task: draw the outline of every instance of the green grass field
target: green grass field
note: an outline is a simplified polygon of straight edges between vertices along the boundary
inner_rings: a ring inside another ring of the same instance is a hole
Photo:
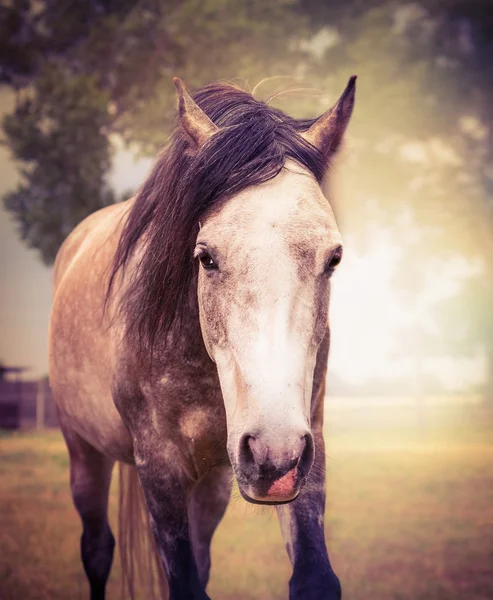
[[[328,494],[326,529],[332,563],[343,584],[343,597],[347,600],[493,600],[493,433],[490,418],[477,407],[430,409],[419,427],[411,411],[340,411],[327,420]],[[0,438],[0,600],[87,599],[87,587],[79,557],[80,522],[72,506],[68,486],[68,458],[59,431],[43,433],[3,434]],[[216,600],[286,600],[290,571],[274,509],[248,506],[235,491],[226,516],[216,534],[213,545],[213,571],[208,593]],[[118,558],[109,583],[109,600],[120,597]],[[112,523],[116,523],[116,496],[113,488],[111,503]]]

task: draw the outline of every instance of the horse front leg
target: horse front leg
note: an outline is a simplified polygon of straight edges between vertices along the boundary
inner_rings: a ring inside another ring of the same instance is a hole
[[[170,600],[210,600],[200,580],[191,540],[188,513],[188,500],[194,483],[180,469],[178,464],[154,459],[143,459],[137,469],[150,514],[150,519],[162,563],[168,580]]]
[[[276,506],[283,536],[289,557],[293,567],[293,572],[289,584],[289,600],[341,600],[341,588],[340,583],[331,566],[326,548],[324,530],[325,494],[325,451],[323,438],[321,432],[314,432],[315,450],[315,460],[304,488],[297,499],[289,504]]]
[[[193,542],[193,547],[200,579],[204,589],[208,583],[211,563],[210,556],[210,547],[213,535],[226,510],[230,498],[232,483],[232,470],[229,465],[214,468],[195,485],[190,498],[189,507],[190,530]]]
[[[104,600],[106,584],[112,566],[115,542],[108,520],[108,496],[112,470],[114,461],[101,453],[86,442],[60,419],[63,433],[69,451],[70,461],[70,483],[74,504],[82,520],[83,530],[80,547],[83,565],[90,585],[90,600]]]

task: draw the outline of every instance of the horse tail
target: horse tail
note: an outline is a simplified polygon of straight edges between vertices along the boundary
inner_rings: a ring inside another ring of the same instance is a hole
[[[146,590],[146,597],[152,600],[166,600],[168,596],[168,586],[166,576],[159,555],[153,532],[151,527],[149,514],[143,493],[135,467],[119,462],[119,512],[118,516],[119,526],[118,539],[122,576],[122,599],[128,598],[135,600],[139,589]]]

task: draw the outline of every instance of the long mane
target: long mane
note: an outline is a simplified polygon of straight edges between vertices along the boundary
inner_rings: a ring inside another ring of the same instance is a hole
[[[157,340],[166,343],[172,330],[183,322],[196,272],[193,260],[193,251],[201,217],[218,202],[234,195],[246,188],[268,181],[279,173],[288,159],[293,159],[306,168],[321,182],[326,166],[320,152],[298,134],[309,128],[314,120],[296,120],[281,111],[253,98],[249,93],[229,84],[214,83],[203,88],[194,95],[194,100],[220,129],[198,152],[178,123],[167,148],[159,157],[150,175],[139,191],[122,233],[112,267],[107,294],[108,301],[119,272],[124,272],[131,258],[135,255],[136,265],[119,301],[118,312],[126,321],[127,335],[135,337],[137,352],[151,352]],[[143,251],[135,252],[140,240],[143,244]]]

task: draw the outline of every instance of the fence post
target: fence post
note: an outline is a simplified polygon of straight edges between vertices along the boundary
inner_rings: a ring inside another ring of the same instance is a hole
[[[36,425],[37,429],[43,429],[45,422],[45,383],[43,379],[39,379],[37,387],[36,400]]]

